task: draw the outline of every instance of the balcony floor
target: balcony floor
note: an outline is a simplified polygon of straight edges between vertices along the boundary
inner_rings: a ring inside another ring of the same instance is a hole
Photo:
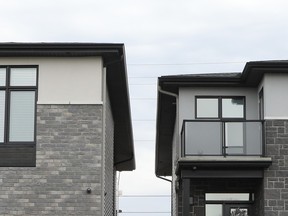
[[[264,169],[268,167],[272,164],[272,158],[268,157],[252,156],[199,156],[187,156],[179,159],[177,164],[176,173],[181,178],[263,178],[264,174]]]
[[[179,159],[177,164],[176,173],[177,175],[184,170],[191,171],[195,173],[204,171],[209,173],[213,172],[217,172],[221,170],[239,171],[248,171],[252,173],[257,170],[259,171],[263,170],[268,167],[272,164],[272,158],[268,157],[252,156],[225,156],[227,157],[221,156],[190,156],[184,157]]]

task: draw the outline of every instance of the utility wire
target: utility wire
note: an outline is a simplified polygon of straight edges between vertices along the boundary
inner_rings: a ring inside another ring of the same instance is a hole
[[[152,86],[157,85],[156,83],[152,84],[142,84],[138,83],[140,84],[128,84],[131,85],[140,85],[138,86],[143,85],[154,85]]]
[[[125,197],[123,198],[130,197],[128,198],[133,197],[141,197],[139,198],[148,197],[148,198],[155,197],[171,197],[171,195],[121,195],[118,197]]]
[[[146,212],[127,212],[123,211],[121,212],[117,212],[119,213],[123,214],[121,213],[130,214],[130,213],[137,214],[169,214],[172,212],[151,212],[153,211],[149,212],[148,211]]]
[[[156,119],[132,119],[132,121],[156,121]]]
[[[129,98],[132,100],[156,100],[158,98]]]
[[[142,139],[134,139],[135,142],[137,142],[141,141],[142,143],[142,141],[145,142],[147,141],[148,142],[152,141],[151,142],[153,141],[154,143],[155,139],[146,140]]]

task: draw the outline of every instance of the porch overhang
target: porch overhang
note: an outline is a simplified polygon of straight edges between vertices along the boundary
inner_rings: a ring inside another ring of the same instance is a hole
[[[272,159],[269,157],[248,157],[250,156],[240,157],[236,156],[230,157],[217,157],[198,156],[185,158],[179,160],[177,165],[176,174],[181,178],[263,178],[264,169],[268,167],[272,164]]]

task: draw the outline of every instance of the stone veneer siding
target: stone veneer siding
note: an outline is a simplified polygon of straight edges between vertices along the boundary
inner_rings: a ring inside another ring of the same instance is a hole
[[[268,169],[265,173],[264,184],[264,200],[265,212],[264,216],[288,216],[288,120],[267,120],[265,124],[266,124],[266,155],[271,157],[273,161],[272,165]]]
[[[102,169],[101,165],[102,157],[102,105],[38,105],[37,112],[37,167],[21,168],[14,167],[0,168],[0,215],[5,215],[9,216],[16,215],[26,216],[35,215],[86,215],[101,216],[101,175]],[[92,189],[92,193],[88,195],[86,191],[88,187]]]

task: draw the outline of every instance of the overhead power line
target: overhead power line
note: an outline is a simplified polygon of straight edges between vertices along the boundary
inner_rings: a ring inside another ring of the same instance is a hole
[[[142,198],[145,197],[149,197],[147,198],[156,197],[171,197],[171,195],[121,195],[118,197],[135,197],[133,198],[138,197]]]
[[[132,119],[132,121],[156,121],[156,119]]]
[[[131,213],[136,214],[169,214],[172,212],[152,212],[154,211],[140,212],[141,211],[137,212],[132,212],[120,211],[122,212],[117,212],[120,213],[131,214],[129,213],[133,214]]]
[[[128,85],[158,85],[155,83],[151,84],[153,83],[143,83],[145,84],[139,83],[132,84],[134,83]]]
[[[156,100],[158,98],[129,98],[132,100]]]

